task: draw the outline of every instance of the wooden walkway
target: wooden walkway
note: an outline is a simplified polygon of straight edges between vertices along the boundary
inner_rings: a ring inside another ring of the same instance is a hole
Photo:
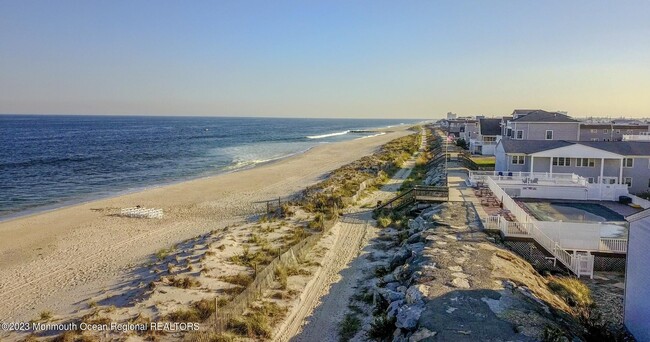
[[[449,187],[431,186],[416,186],[380,205],[376,209],[376,211],[389,210],[398,210],[408,205],[418,202],[435,202],[433,203],[446,202],[449,200]]]

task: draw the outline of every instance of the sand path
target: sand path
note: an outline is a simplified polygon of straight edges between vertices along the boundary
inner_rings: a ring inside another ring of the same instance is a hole
[[[184,182],[117,197],[87,203],[0,223],[0,321],[28,320],[36,317],[41,310],[48,310],[58,314],[67,314],[85,306],[88,298],[97,296],[138,280],[137,268],[158,250],[198,235],[242,220],[258,210],[252,202],[291,194],[322,179],[327,172],[372,153],[382,144],[410,133],[400,127],[395,132],[375,137],[319,146],[301,155],[248,170]],[[120,208],[138,205],[165,209],[165,216],[162,220],[133,219],[116,216]]]
[[[302,293],[299,302],[293,306],[287,317],[276,331],[273,340],[278,342],[291,341],[338,341],[339,325],[347,309],[347,306],[364,269],[364,261],[358,257],[362,250],[376,233],[377,228],[371,210],[360,208],[368,204],[373,204],[380,200],[384,201],[394,196],[415,165],[415,158],[411,158],[380,190],[376,191],[350,210],[337,225],[333,231],[337,236],[335,244],[325,255],[323,265],[315,274]],[[424,148],[427,141],[423,140],[420,150]]]

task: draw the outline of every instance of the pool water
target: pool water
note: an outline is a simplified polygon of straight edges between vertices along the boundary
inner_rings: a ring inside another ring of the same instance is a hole
[[[541,221],[554,221],[577,222],[596,222],[619,221],[624,221],[624,217],[613,211],[599,204],[587,203],[544,202],[529,202],[525,204],[535,218]]]
[[[601,205],[592,203],[576,203],[554,202],[526,202],[525,205],[537,220],[555,222],[560,221],[567,222],[590,223],[598,222],[602,223],[601,236],[609,238],[625,238],[627,235],[627,229],[623,216]]]

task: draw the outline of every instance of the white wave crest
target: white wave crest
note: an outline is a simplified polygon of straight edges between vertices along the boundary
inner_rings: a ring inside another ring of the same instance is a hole
[[[312,136],[308,136],[305,138],[312,139],[319,139],[336,136],[344,135],[350,133],[349,129],[345,131],[339,132],[321,135]]]

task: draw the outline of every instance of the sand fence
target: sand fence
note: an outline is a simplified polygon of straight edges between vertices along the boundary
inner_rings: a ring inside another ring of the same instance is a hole
[[[312,235],[302,240],[274,259],[262,270],[258,272],[254,280],[243,292],[238,295],[230,302],[222,307],[218,307],[216,297],[215,299],[216,313],[211,316],[207,321],[203,322],[202,327],[200,332],[193,335],[191,340],[202,341],[210,341],[210,334],[213,332],[218,334],[226,331],[228,323],[231,319],[242,316],[249,307],[262,296],[264,291],[271,288],[275,282],[275,270],[278,268],[286,268],[296,266],[304,259],[306,255],[318,242],[324,233],[328,232],[338,221],[338,218],[330,221],[323,221],[321,232]]]

